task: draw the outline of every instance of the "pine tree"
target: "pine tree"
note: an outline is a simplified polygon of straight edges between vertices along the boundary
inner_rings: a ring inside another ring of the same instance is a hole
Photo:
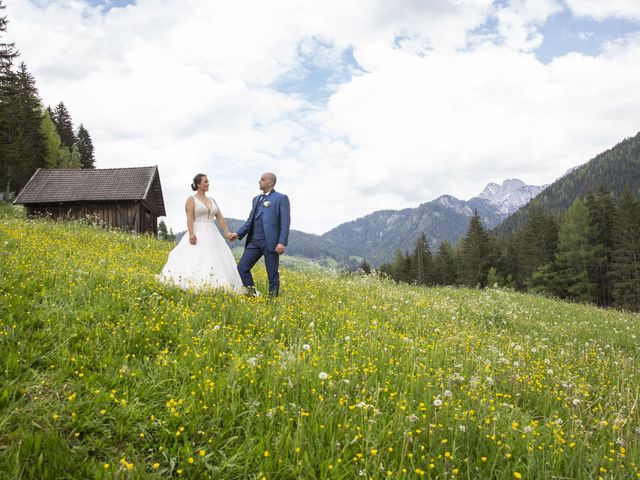
[[[0,190],[4,188],[8,192],[12,191],[11,189],[16,187],[17,163],[15,159],[15,147],[16,133],[18,129],[17,103],[16,99],[17,93],[17,88],[16,75],[8,68],[0,73],[0,186]]]
[[[42,107],[33,77],[28,71],[23,62],[17,72],[8,74],[10,78],[8,82],[10,94],[3,98],[2,107],[2,113],[6,118],[6,122],[2,122],[10,140],[6,145],[2,145],[1,151],[2,165],[2,179],[6,186],[7,190],[19,190],[28,180],[37,168],[45,166],[46,150],[45,142],[41,132],[42,116]]]
[[[429,285],[433,284],[433,279],[434,275],[432,254],[429,247],[425,233],[421,232],[416,241],[412,257],[413,260],[412,265],[413,269],[412,274],[412,278],[418,285]]]
[[[410,255],[399,250],[397,250],[393,261],[389,264],[384,264],[379,268],[380,272],[387,274],[393,279],[398,282],[410,283],[412,279],[411,271],[412,259]]]
[[[499,255],[497,263],[497,272],[499,272],[507,279],[512,279],[514,288],[523,288],[528,277],[521,272],[521,267],[522,233],[522,229],[512,232],[506,239],[497,239]]]
[[[19,52],[15,48],[15,43],[4,43],[0,42],[0,75],[4,75],[4,73],[10,71],[13,65],[14,60],[19,56]],[[0,33],[6,33],[8,21],[5,15],[0,15]],[[0,11],[3,11],[6,7],[3,2],[3,0],[0,0]]]
[[[60,102],[53,111],[53,119],[55,124],[63,146],[71,149],[74,144],[78,142],[73,130],[73,123],[70,115],[66,107],[63,102]]]
[[[486,282],[488,287],[493,288],[503,287],[506,286],[507,282],[503,276],[499,274],[495,267],[490,267],[487,276]]]
[[[569,297],[568,287],[565,279],[563,275],[564,272],[559,269],[559,261],[555,260],[545,264],[537,268],[532,274],[527,283],[528,291],[532,293],[549,294],[561,298],[565,298]]]
[[[558,226],[553,216],[539,207],[532,207],[518,238],[518,266],[517,273],[522,281],[531,276],[534,271],[543,264],[551,262],[554,258],[557,250],[558,234]]]
[[[609,192],[601,188],[596,194],[591,193],[586,197],[585,205],[589,213],[589,240],[593,250],[593,258],[588,267],[589,279],[592,285],[593,301],[599,305],[604,306],[610,305],[612,301],[612,281],[610,273],[610,266],[612,261],[613,249],[614,203]]]
[[[58,134],[54,123],[51,116],[51,112],[50,108],[46,108],[42,119],[41,132],[45,140],[46,150],[45,166],[48,168],[58,168],[62,166],[64,159],[65,152],[62,147],[60,138]]]
[[[7,192],[12,188],[12,182],[16,174],[13,143],[15,139],[16,128],[15,123],[16,117],[14,113],[16,88],[15,74],[12,70],[14,61],[18,56],[14,43],[6,43],[0,42],[0,189],[6,188]],[[0,15],[0,34],[5,34],[8,22],[6,16]],[[0,0],[0,12],[6,8],[2,0]]]
[[[78,168],[76,169],[82,168],[80,151],[77,143],[72,146],[71,151],[69,166],[69,168]]]
[[[387,277],[395,280],[392,269],[390,263],[384,263],[380,265],[379,265],[378,269],[377,269],[380,274]]]
[[[168,236],[168,232],[166,224],[164,220],[160,220],[159,224],[158,225],[158,231],[157,235],[159,239],[164,240],[166,240]]]
[[[72,148],[64,147],[62,148],[63,154],[63,158],[59,168],[73,169],[77,169],[81,168],[80,157],[80,153],[77,144],[74,144]]]
[[[358,270],[367,275],[371,273],[372,270],[371,267],[368,262],[364,259],[363,259],[359,266]]]
[[[495,265],[497,258],[497,247],[495,241],[482,223],[477,211],[474,211],[465,237],[462,242],[460,254],[460,280],[463,284],[474,287],[478,286],[482,287],[486,286],[487,275],[490,267]]]
[[[578,198],[572,204],[560,226],[559,233],[558,251],[555,258],[554,278],[549,280],[556,285],[565,285],[566,291],[561,295],[583,302],[591,302],[594,297],[592,285],[589,280],[588,269],[594,258],[594,250],[590,244],[589,213],[583,202]]]
[[[611,268],[611,275],[614,280],[612,291],[613,300],[616,307],[623,308],[635,311],[640,311],[640,199],[634,197],[626,189],[616,207],[613,233],[614,245]]]
[[[400,281],[407,283],[413,283],[414,279],[412,275],[413,267],[413,258],[410,252],[405,252],[402,256],[402,262],[398,269]]]
[[[94,169],[95,165],[94,148],[92,140],[88,132],[81,123],[76,136],[78,145],[80,151],[82,168],[87,169]]]
[[[29,73],[25,64],[22,62],[17,73],[18,89],[18,97],[21,113],[20,117],[19,138],[21,140],[22,156],[17,159],[23,166],[23,174],[19,181],[21,188],[37,169],[45,166],[46,152],[46,144],[41,132],[43,109],[35,83],[34,77]]]
[[[435,283],[441,285],[454,285],[456,282],[456,272],[457,270],[455,254],[450,244],[445,240],[440,243],[439,249],[434,261],[435,279]]]
[[[67,147],[63,146],[61,148],[61,161],[58,167],[59,168],[71,168],[71,149]]]

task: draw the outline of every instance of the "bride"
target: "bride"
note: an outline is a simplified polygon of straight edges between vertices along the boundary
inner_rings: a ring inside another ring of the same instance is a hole
[[[214,199],[206,196],[209,186],[209,181],[206,175],[198,173],[193,180],[191,187],[197,193],[188,198],[185,206],[188,231],[171,252],[159,278],[163,282],[175,284],[183,288],[218,288],[240,293],[245,292],[241,281],[233,255],[213,221],[215,217],[228,239],[230,235],[225,220]]]

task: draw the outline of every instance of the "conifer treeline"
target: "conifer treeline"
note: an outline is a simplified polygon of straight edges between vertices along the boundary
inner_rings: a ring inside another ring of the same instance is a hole
[[[382,265],[379,270],[398,281],[423,285],[461,285],[473,287],[504,286],[526,291],[550,294],[561,298],[636,311],[640,311],[640,198],[626,190],[621,197],[615,199],[611,193],[602,189],[575,200],[571,206],[559,219],[539,207],[531,210],[528,218],[521,228],[504,238],[498,238],[485,228],[475,211],[465,236],[454,249],[448,242],[442,242],[435,254],[431,252],[425,234],[420,235],[412,252],[397,252],[393,262]],[[365,262],[363,270],[370,268]]]
[[[30,74],[24,62],[16,65],[19,55],[14,44],[0,43],[0,191],[17,192],[22,188],[37,168],[94,168],[94,147],[89,133],[82,124],[74,131],[72,119],[65,105],[61,101],[53,111],[49,108],[44,108],[37,90],[34,77]],[[0,15],[0,36],[6,32],[7,22],[6,16]],[[0,0],[0,13],[6,8]]]

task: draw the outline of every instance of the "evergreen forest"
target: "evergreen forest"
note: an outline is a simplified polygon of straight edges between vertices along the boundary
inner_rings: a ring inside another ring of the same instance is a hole
[[[627,189],[617,196],[602,188],[575,199],[566,212],[557,216],[535,205],[528,210],[529,215],[520,227],[506,236],[498,236],[484,226],[477,211],[472,218],[465,236],[454,247],[445,241],[441,243],[437,252],[431,251],[424,232],[419,236],[412,251],[397,251],[394,261],[382,265],[379,271],[400,282],[428,285],[454,285],[476,287],[506,287],[524,291],[540,293],[568,300],[640,312],[640,198]],[[370,266],[363,261],[362,271],[370,271]]]
[[[15,44],[3,42],[8,26],[4,2],[0,0],[0,191],[9,198],[20,190],[38,168],[95,168],[95,158],[93,142],[89,133],[82,123],[75,129],[71,115],[64,103],[60,102],[55,108],[44,107],[36,86],[36,81],[21,58]]]

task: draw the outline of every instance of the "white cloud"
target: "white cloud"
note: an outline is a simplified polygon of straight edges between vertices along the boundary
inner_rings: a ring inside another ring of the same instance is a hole
[[[294,228],[319,233],[377,209],[411,207],[447,192],[466,199],[480,192],[487,182],[517,176],[530,183],[544,184],[640,129],[639,46],[634,36],[609,44],[600,58],[571,54],[543,66],[531,52],[540,42],[538,28],[560,7],[557,0],[519,0],[494,10],[489,0],[474,0],[297,2],[140,0],[134,5],[105,12],[78,1],[49,1],[42,6],[23,0],[8,4],[10,40],[15,41],[36,80],[45,103],[65,102],[76,122],[84,122],[94,139],[99,168],[159,164],[170,226],[176,231],[184,229],[183,206],[192,177],[199,172],[209,173],[214,194],[227,217],[246,217],[261,172],[274,169],[279,175],[278,189],[291,196]],[[351,67],[343,62],[345,49],[351,49],[362,72],[328,89],[333,93],[326,105],[307,101],[303,95],[278,92],[273,86],[284,79],[294,82],[305,78],[307,68],[335,69],[338,79]],[[498,43],[470,35],[493,14],[498,21]]]
[[[567,5],[573,12],[576,16],[584,16],[602,20],[610,17],[635,21],[640,20],[640,6],[637,0],[609,0],[605,1],[599,0],[564,0]]]
[[[475,51],[443,56],[433,55],[424,59],[396,56],[382,68],[345,86],[333,99],[330,108],[338,125],[356,145],[348,164],[362,172],[374,168],[379,170],[359,175],[354,171],[354,184],[365,193],[383,189],[394,192],[408,202],[446,192],[464,196],[466,186],[479,176],[484,181],[512,176],[524,176],[528,182],[546,183],[571,166],[586,160],[604,145],[634,132],[640,124],[640,115],[630,111],[625,105],[639,105],[640,97],[632,87],[640,79],[633,56],[627,58],[595,59],[578,55],[564,57],[547,66],[540,63],[532,56],[488,46]],[[615,118],[622,111],[625,116]]]
[[[622,58],[628,61],[629,56],[634,57],[637,53],[638,49],[640,49],[640,29],[638,32],[632,33],[616,39],[605,42],[602,47],[602,52],[604,57],[614,60]]]

